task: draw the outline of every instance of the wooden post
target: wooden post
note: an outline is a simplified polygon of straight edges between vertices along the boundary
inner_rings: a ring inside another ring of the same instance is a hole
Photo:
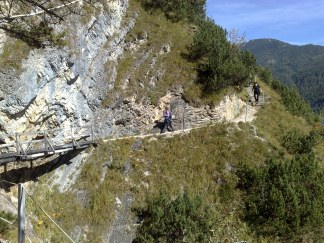
[[[25,192],[22,184],[20,182],[18,185],[18,243],[25,243]]]
[[[71,133],[72,143],[72,147],[73,149],[75,145],[76,147],[74,140],[75,142],[74,138],[74,136],[73,132],[74,134],[73,129],[73,124],[71,124]]]
[[[185,117],[185,102],[183,105],[183,109],[182,122],[182,129],[184,132],[185,126],[185,121],[184,123]]]
[[[246,110],[245,119],[245,123],[247,121],[248,107],[247,102],[246,105]]]
[[[47,134],[45,130],[44,130],[43,134],[44,132],[44,147],[45,153],[46,153],[48,149],[47,146]]]
[[[19,139],[19,136],[17,132],[15,134],[15,138],[16,142],[15,140],[16,144],[16,149],[18,154],[20,154],[19,142],[18,137]]]
[[[48,137],[48,134],[45,130],[44,132],[44,137],[45,149],[45,153],[49,152],[50,151],[54,153],[55,153],[55,150]]]
[[[91,138],[93,145],[94,143],[94,135],[93,126],[91,123]]]

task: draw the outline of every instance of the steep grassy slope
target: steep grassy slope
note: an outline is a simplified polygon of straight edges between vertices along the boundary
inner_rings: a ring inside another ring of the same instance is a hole
[[[226,240],[233,241],[255,241],[262,239],[251,230],[243,220],[244,208],[243,194],[236,186],[240,176],[236,173],[239,166],[243,164],[250,166],[263,166],[266,160],[271,157],[289,158],[292,156],[283,145],[282,135],[289,131],[296,129],[306,134],[312,129],[303,119],[290,115],[281,103],[278,95],[263,84],[264,90],[271,96],[271,103],[264,106],[257,114],[257,118],[253,124],[218,124],[195,130],[190,133],[167,138],[128,139],[103,143],[96,149],[83,165],[82,171],[76,182],[68,192],[60,193],[54,188],[48,191],[48,184],[53,172],[43,177],[37,185],[31,185],[34,191],[34,195],[46,209],[60,224],[68,232],[80,231],[80,240],[87,242],[99,242],[106,237],[107,230],[112,228],[116,219],[121,217],[120,210],[126,219],[122,222],[128,225],[131,233],[134,229],[134,223],[137,223],[131,209],[145,207],[147,199],[157,195],[162,191],[174,197],[185,190],[191,194],[200,196],[203,200],[203,204],[208,206],[212,210],[214,217],[214,235],[213,240],[222,241]],[[49,237],[54,241],[64,241],[64,236],[56,230],[35,206],[30,203],[28,209],[30,215],[33,211],[35,216],[29,217],[37,234],[43,237]],[[317,154],[319,161],[323,161],[323,141],[317,147]],[[131,206],[125,206],[125,197],[132,202]],[[265,238],[271,242],[273,235]]]
[[[195,79],[196,73],[194,69],[194,64],[187,61],[185,56],[188,55],[187,46],[191,43],[194,29],[186,23],[180,22],[174,23],[166,19],[162,12],[154,12],[154,14],[150,14],[142,8],[139,1],[130,1],[130,5],[125,22],[129,21],[129,18],[136,16],[136,23],[126,39],[127,50],[124,54],[122,59],[118,61],[117,72],[117,79],[114,89],[107,96],[108,98],[104,101],[104,105],[108,106],[112,99],[111,96],[122,95],[126,96],[130,95],[137,94],[138,100],[142,100],[149,98],[150,102],[156,104],[157,100],[165,94],[167,90],[176,88],[180,85],[185,86],[189,84]],[[110,69],[110,63],[106,62],[106,69]]]
[[[322,67],[324,62],[324,47],[322,46],[310,45],[298,46],[272,39],[258,39],[256,40],[252,40],[245,44],[242,48],[251,51],[255,56],[259,65],[269,68],[272,72],[274,77],[287,84],[290,85],[296,86],[305,99],[309,101],[314,109],[320,110],[323,106],[323,84],[324,76]]]

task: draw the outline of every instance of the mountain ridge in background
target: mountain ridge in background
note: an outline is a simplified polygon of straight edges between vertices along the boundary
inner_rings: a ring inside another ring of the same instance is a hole
[[[251,52],[256,58],[258,64],[269,68],[275,78],[290,86],[296,86],[302,95],[311,105],[313,109],[318,111],[324,108],[324,95],[322,91],[324,90],[324,46],[309,44],[300,46],[298,45],[293,45],[279,40],[266,38],[264,39],[257,39],[251,40],[244,44],[242,48]]]

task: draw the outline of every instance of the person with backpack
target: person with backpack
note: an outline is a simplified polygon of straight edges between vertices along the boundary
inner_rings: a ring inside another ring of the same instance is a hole
[[[174,131],[172,124],[172,114],[168,107],[166,107],[164,113],[163,112],[164,120],[163,127],[161,131],[161,133],[163,133],[165,129],[165,127],[168,131],[170,126],[172,132],[173,131]]]
[[[254,93],[254,97],[256,104],[259,102],[259,97],[261,93],[261,89],[259,85],[258,85],[256,81],[255,80],[253,87],[252,86],[252,90]]]

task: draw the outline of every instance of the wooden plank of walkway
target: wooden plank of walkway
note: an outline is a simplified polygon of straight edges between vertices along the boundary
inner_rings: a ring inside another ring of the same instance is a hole
[[[55,137],[49,137],[49,131],[62,131],[62,129],[57,129],[46,131],[34,131],[23,133],[17,133],[13,135],[7,135],[11,138],[15,138],[15,143],[5,144],[0,145],[0,150],[6,149],[6,151],[0,154],[0,165],[4,165],[11,162],[18,161],[25,161],[32,160],[37,158],[46,157],[55,154],[60,154],[68,152],[74,150],[79,150],[84,149],[90,146],[90,145],[99,143],[98,138],[94,132],[92,124],[86,126],[80,127],[80,131],[83,129],[87,129],[86,135],[83,130],[81,135],[73,135],[73,129],[71,129],[71,136],[65,137],[65,143],[61,144],[53,145],[52,142]],[[21,142],[20,138],[24,136],[26,140]],[[26,137],[37,134],[37,137],[34,136],[28,139]]]
[[[81,150],[86,148],[95,143],[91,142],[81,142],[83,143],[79,143],[79,147],[73,146],[73,143],[56,146],[54,147],[54,151],[42,149],[30,150],[25,151],[25,154],[14,153],[10,153],[0,154],[0,165],[16,161],[22,161],[31,160],[37,158],[44,157],[55,154],[59,154],[68,152],[74,150]]]

